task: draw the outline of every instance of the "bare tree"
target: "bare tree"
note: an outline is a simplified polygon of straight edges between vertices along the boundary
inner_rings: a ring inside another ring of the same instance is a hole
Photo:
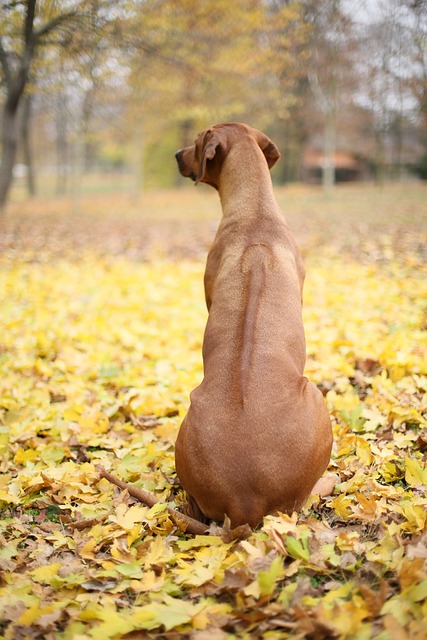
[[[0,169],[0,211],[5,206],[13,178],[13,173],[19,136],[19,109],[29,78],[31,68],[37,49],[45,40],[48,35],[76,14],[75,10],[58,13],[39,26],[35,24],[37,0],[11,1],[2,3],[0,29],[0,63],[3,75],[6,97],[3,108],[2,121],[2,153]],[[16,41],[18,46],[12,47]]]
[[[420,125],[423,148],[424,177],[427,177],[427,0],[405,0],[405,4],[410,12],[412,19],[410,26],[411,56],[412,62],[411,66],[413,71],[410,76],[409,87],[412,95],[416,102]]]
[[[33,158],[31,150],[30,137],[30,128],[32,104],[32,97],[31,93],[27,93],[23,101],[22,110],[22,119],[21,132],[24,161],[27,168],[27,189],[30,197],[34,196],[36,191],[33,161]]]
[[[347,94],[354,90],[353,81],[354,76],[352,66],[352,42],[351,19],[342,9],[341,0],[323,0],[319,2],[312,0],[305,0],[304,5],[306,9],[306,20],[311,26],[311,36],[309,44],[309,60],[307,68],[307,79],[318,110],[322,116],[323,124],[323,154],[322,183],[324,187],[329,188],[335,184],[335,158],[337,142],[337,126],[340,109],[345,102]]]

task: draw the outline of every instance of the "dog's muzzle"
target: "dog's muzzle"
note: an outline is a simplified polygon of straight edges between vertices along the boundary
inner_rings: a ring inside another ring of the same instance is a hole
[[[189,177],[190,178],[194,181],[196,181],[196,176],[192,170],[189,174],[186,171],[186,167],[182,158],[183,150],[181,150],[183,149],[179,150],[175,153],[175,157],[177,161],[179,170],[181,174],[185,177]]]

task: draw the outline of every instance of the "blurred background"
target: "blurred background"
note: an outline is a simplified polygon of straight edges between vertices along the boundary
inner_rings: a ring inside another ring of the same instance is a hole
[[[44,197],[67,196],[77,202],[80,194],[122,192],[136,200],[142,189],[176,187],[179,182],[174,157],[175,150],[192,142],[197,132],[219,121],[243,121],[267,132],[281,149],[282,159],[272,174],[277,184],[296,182],[333,187],[336,183],[353,182],[415,181],[427,178],[427,1],[417,0],[1,0],[0,19],[0,105],[2,124],[0,183],[0,206],[36,195]]]

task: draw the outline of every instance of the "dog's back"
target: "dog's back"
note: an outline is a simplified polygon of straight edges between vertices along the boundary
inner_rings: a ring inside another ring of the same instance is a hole
[[[305,360],[305,339],[302,321],[301,288],[304,275],[301,261],[283,218],[278,218],[273,242],[268,242],[262,233],[262,223],[246,247],[240,242],[245,232],[236,239],[239,249],[223,240],[221,227],[208,258],[207,273],[216,267],[216,274],[208,277],[209,316],[204,338],[203,350],[204,366],[209,373],[191,395],[191,405],[180,431],[176,446],[177,472],[183,486],[192,486],[192,494],[203,513],[215,520],[223,520],[225,513],[235,526],[246,522],[255,527],[264,515],[276,511],[290,512],[301,507],[317,480],[329,462],[331,441],[329,417],[320,391],[303,376]],[[185,457],[185,464],[180,466],[181,455]]]
[[[264,515],[277,511],[290,512],[301,507],[328,464],[332,441],[330,420],[320,391],[304,377],[305,339],[302,318],[302,292],[304,269],[294,240],[274,199],[267,165],[257,135],[236,136],[221,153],[220,166],[205,164],[211,172],[206,181],[219,189],[223,208],[223,218],[208,257],[205,276],[205,289],[209,315],[203,342],[204,380],[191,394],[191,406],[181,426],[176,445],[176,468],[181,483],[205,515],[216,520],[223,520],[227,514],[233,526],[245,523],[256,526]]]

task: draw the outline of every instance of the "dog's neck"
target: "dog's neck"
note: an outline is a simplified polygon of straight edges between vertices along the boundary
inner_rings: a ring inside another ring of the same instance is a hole
[[[223,163],[218,188],[223,211],[223,217],[248,216],[248,211],[256,212],[257,215],[274,215],[279,209],[274,194],[269,169],[263,153],[254,140],[250,139],[234,143]]]

